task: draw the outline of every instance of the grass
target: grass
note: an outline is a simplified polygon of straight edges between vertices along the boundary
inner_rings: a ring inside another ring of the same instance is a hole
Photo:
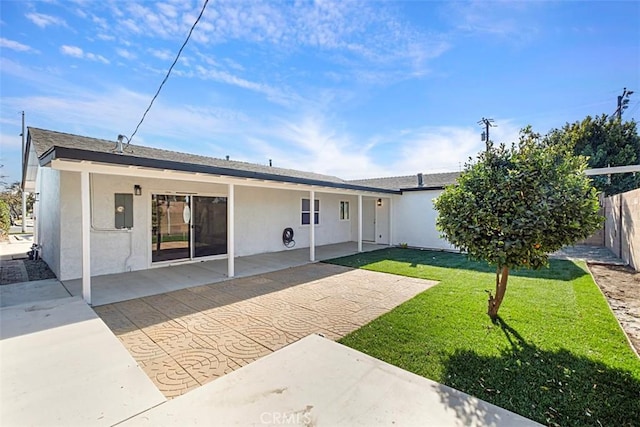
[[[629,346],[606,301],[583,264],[552,259],[550,268],[537,271],[515,271],[511,274],[498,322],[494,324],[486,314],[488,291],[495,286],[495,270],[483,263],[469,261],[464,255],[449,253],[393,248],[331,260],[335,264],[439,281],[440,283],[342,339],[343,344],[410,371],[465,392],[544,424],[568,426],[623,426],[640,425],[640,362]]]

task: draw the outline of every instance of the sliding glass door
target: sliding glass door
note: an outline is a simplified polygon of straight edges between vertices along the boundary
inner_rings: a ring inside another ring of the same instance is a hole
[[[152,262],[159,262],[177,260],[185,260],[209,256],[225,254],[227,250],[227,206],[225,197],[209,197],[153,194],[151,202],[152,206]]]
[[[193,198],[193,244],[194,248],[193,257],[200,257],[227,254],[227,199],[224,197],[201,197],[197,196]]]

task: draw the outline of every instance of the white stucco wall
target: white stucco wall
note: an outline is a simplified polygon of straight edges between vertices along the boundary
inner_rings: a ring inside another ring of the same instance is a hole
[[[393,214],[394,218],[393,231],[393,244],[398,244],[405,243],[410,246],[434,249],[456,250],[455,248],[446,241],[440,237],[439,233],[436,229],[436,224],[437,212],[434,207],[433,200],[441,194],[443,190],[426,190],[424,191],[405,192],[400,196],[394,196],[393,201]]]
[[[73,279],[81,276],[81,261],[82,257],[81,238],[81,209],[80,186],[80,174],[72,172],[60,171],[60,178],[60,275],[57,277],[61,280]]]
[[[60,278],[60,202],[60,172],[47,168],[39,168],[36,180],[36,191],[38,194],[38,201],[35,208],[37,236],[37,242],[41,247],[40,254],[42,258],[56,275]]]
[[[301,199],[310,197],[308,191],[288,191],[260,188],[237,186],[236,191],[235,231],[236,243],[236,256],[242,256],[260,253],[286,250],[282,242],[282,233],[285,228],[291,227],[294,231],[295,248],[309,247],[309,225],[301,225]],[[316,192],[315,196],[320,202],[320,223],[315,226],[315,246],[356,240],[357,236],[357,197],[322,193]],[[339,204],[341,200],[350,202],[350,220],[344,221],[339,219]]]
[[[151,265],[151,194],[189,193],[206,196],[227,196],[228,188],[226,184],[211,184],[91,174],[91,276],[145,269]],[[290,227],[294,229],[296,248],[309,247],[309,225],[301,225],[301,198],[309,198],[309,191],[287,191],[236,185],[235,190],[235,242],[236,256],[241,256],[285,250],[282,240],[283,228]],[[51,197],[60,202],[55,211],[63,213],[56,218],[51,216],[51,229],[56,229],[55,222],[59,222],[59,271],[55,271],[62,281],[81,277],[81,210],[80,173],[45,170],[55,178],[48,184],[60,190],[48,193]],[[315,245],[322,245],[357,240],[357,197],[316,192],[316,199],[320,199],[320,224],[315,227]],[[135,184],[142,186],[142,196],[133,196],[134,222],[131,230],[116,230],[114,222],[114,193],[132,193]],[[339,220],[339,204],[341,200],[350,202],[350,221]]]

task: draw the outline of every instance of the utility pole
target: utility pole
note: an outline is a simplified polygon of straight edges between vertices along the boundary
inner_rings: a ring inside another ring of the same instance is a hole
[[[27,195],[24,186],[24,181],[26,177],[25,171],[26,167],[25,160],[26,155],[25,150],[25,114],[22,110],[22,130],[21,134],[22,140],[22,185],[21,189],[22,197],[22,233],[26,233],[26,222],[27,200]]]
[[[621,120],[622,114],[623,111],[628,108],[629,98],[629,96],[633,94],[635,92],[633,91],[628,91],[626,87],[622,89],[624,90],[623,91],[622,95],[618,96],[617,99],[617,108],[614,114],[615,115],[617,115],[618,120]]]
[[[496,127],[498,126],[494,124],[494,120],[490,118],[488,119],[483,117],[478,123],[480,125],[484,125],[486,130],[482,133],[481,140],[486,142],[486,149],[488,152],[489,146],[489,131],[490,127]]]

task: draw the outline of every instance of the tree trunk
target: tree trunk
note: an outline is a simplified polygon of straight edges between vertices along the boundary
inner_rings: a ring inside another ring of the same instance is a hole
[[[487,313],[494,321],[497,317],[499,308],[504,298],[506,290],[507,282],[509,274],[509,269],[506,265],[502,267],[498,266],[496,272],[496,284],[495,297],[489,292],[488,309]]]

